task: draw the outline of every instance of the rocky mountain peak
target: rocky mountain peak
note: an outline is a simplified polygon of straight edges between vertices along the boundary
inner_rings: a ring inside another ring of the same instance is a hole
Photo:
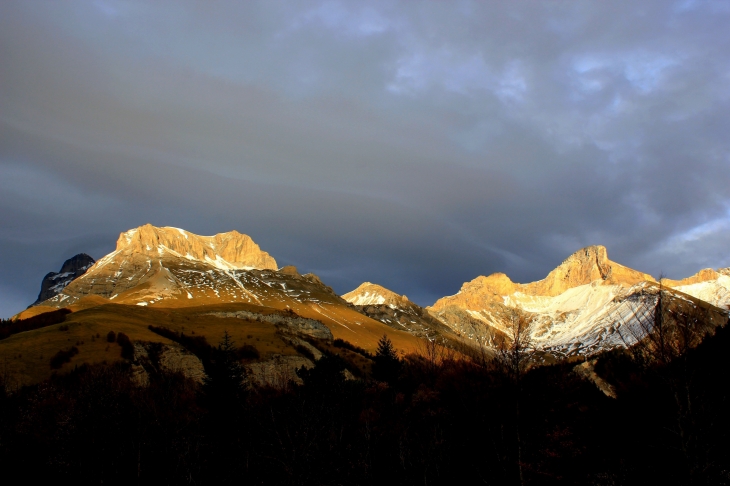
[[[201,236],[175,227],[157,227],[147,224],[140,227],[122,233],[117,241],[117,251],[125,253],[138,253],[158,258],[167,254],[205,262],[219,262],[234,268],[252,268],[277,270],[276,260],[258,246],[250,237],[235,230],[210,236]]]
[[[499,295],[507,295],[517,291],[519,284],[514,283],[506,274],[500,272],[485,276],[480,276],[473,280],[464,284],[459,293],[472,293],[476,292]]]
[[[553,296],[559,295],[567,290],[596,281],[600,281],[610,285],[620,285],[629,286],[645,281],[655,281],[650,275],[634,270],[609,260],[606,247],[598,245],[583,248],[572,254],[543,280],[526,285],[526,292],[532,295]]]
[[[80,253],[65,261],[62,266],[60,272],[49,272],[43,279],[41,285],[41,289],[37,299],[30,307],[38,304],[58,294],[70,283],[75,279],[84,274],[95,262],[93,258],[84,253]]]
[[[400,306],[410,302],[406,296],[402,296],[382,286],[368,282],[364,282],[354,290],[342,295],[342,298],[355,305],[389,305]]]
[[[603,245],[593,245],[580,249],[569,256],[560,266],[567,265],[582,267],[592,267],[600,269],[601,268],[607,266],[612,262],[608,259],[607,250]]]
[[[572,254],[542,280],[534,283],[532,291],[535,295],[545,295],[552,296],[557,295],[571,288],[590,283],[597,280],[605,281],[612,277],[613,271],[613,263],[608,258],[606,247],[600,245],[596,245],[580,249]]]
[[[694,275],[680,280],[665,279],[660,280],[662,284],[669,287],[676,287],[696,284],[718,279],[723,274],[723,270],[727,271],[729,269],[720,269],[716,271],[708,267],[707,269],[703,269]]]
[[[81,253],[76,255],[65,261],[59,273],[77,273],[81,274],[90,268],[95,262],[93,258],[87,254]]]
[[[431,307],[435,310],[442,310],[448,306],[455,305],[470,309],[483,307],[489,303],[502,302],[504,297],[518,292],[525,295],[551,297],[559,295],[570,289],[595,282],[611,285],[631,286],[644,281],[655,281],[650,275],[628,268],[609,260],[606,248],[600,244],[583,248],[573,253],[543,279],[535,282],[524,284],[515,283],[505,274],[497,273],[486,276],[480,276],[469,282],[465,282],[458,294],[440,299]]]

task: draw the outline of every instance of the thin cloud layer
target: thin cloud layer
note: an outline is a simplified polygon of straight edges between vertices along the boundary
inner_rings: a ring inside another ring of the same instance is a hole
[[[149,222],[209,234],[235,229],[250,235],[280,262],[318,273],[339,292],[347,292],[365,280],[381,283],[425,306],[478,275],[504,271],[517,281],[538,280],[574,250],[593,243],[607,246],[612,259],[646,272],[680,278],[706,267],[730,266],[727,244],[730,233],[730,62],[729,7],[721,1],[573,2],[156,2],[100,0],[82,3],[3,2],[0,15],[0,314],[10,316],[34,300],[43,275],[80,250],[98,257],[113,249],[118,232]]]

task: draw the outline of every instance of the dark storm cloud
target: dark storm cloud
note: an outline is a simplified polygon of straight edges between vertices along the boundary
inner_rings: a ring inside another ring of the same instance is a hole
[[[612,259],[646,272],[682,278],[704,267],[730,266],[727,244],[730,237],[730,47],[728,3],[707,1],[587,2],[144,2],[102,0],[89,2],[3,2],[0,12],[0,314],[10,315],[34,300],[41,277],[80,250],[98,257],[113,249],[118,232],[146,223],[177,226],[203,235],[237,229],[250,235],[280,262],[318,273],[341,293],[366,280],[381,283],[423,304],[457,291],[463,281],[501,270],[517,281],[537,280],[571,253],[586,244],[605,244]]]

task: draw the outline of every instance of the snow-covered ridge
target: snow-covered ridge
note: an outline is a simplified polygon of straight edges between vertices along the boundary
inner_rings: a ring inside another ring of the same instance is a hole
[[[716,279],[684,286],[677,286],[675,289],[702,300],[722,309],[730,309],[730,276],[722,274]]]

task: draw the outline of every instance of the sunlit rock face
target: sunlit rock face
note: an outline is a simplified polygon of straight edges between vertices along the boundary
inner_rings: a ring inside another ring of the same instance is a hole
[[[650,275],[627,268],[608,259],[606,248],[602,246],[591,246],[575,252],[549,274],[546,278],[536,282],[521,284],[512,282],[508,276],[502,273],[496,273],[489,276],[480,276],[473,280],[464,284],[458,294],[440,299],[431,307],[436,312],[452,305],[476,310],[487,303],[502,302],[504,297],[517,293],[532,296],[554,297],[579,286],[599,282],[604,285],[613,285],[630,286],[646,281],[655,281]]]
[[[613,262],[608,259],[606,247],[602,246],[590,246],[574,253],[570,256],[544,279],[526,286],[526,293],[534,295],[556,296],[570,289],[597,281],[610,285],[630,286],[645,281],[654,281],[653,277]]]
[[[125,254],[136,253],[153,257],[170,256],[179,256],[192,260],[204,261],[229,269],[277,269],[276,261],[267,252],[263,251],[250,237],[235,230],[210,236],[200,236],[178,228],[166,227],[159,228],[148,224],[122,233],[117,241],[116,251]]]
[[[85,274],[47,304],[54,305],[68,305],[85,296],[95,295],[122,302],[150,305],[158,301],[169,299],[218,296],[234,288],[241,290],[235,272],[254,270],[277,270],[275,259],[260,248],[249,236],[233,231],[212,236],[200,236],[181,229],[168,227],[159,228],[148,224],[122,233],[118,239],[115,251],[98,260]],[[245,292],[240,291],[250,300],[254,300]]]

